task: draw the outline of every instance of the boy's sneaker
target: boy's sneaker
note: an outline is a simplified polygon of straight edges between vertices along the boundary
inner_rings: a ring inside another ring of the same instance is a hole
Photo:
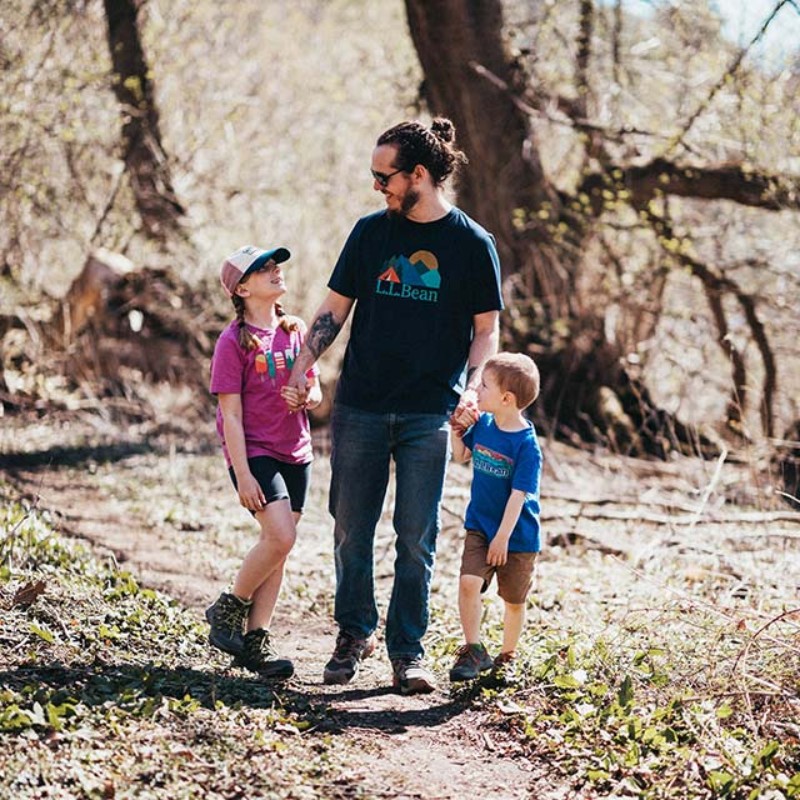
[[[340,631],[333,654],[325,666],[323,678],[325,684],[348,684],[358,671],[360,661],[368,657],[374,652],[376,645],[375,637],[371,635],[365,638],[356,637],[344,631]]]
[[[393,687],[399,690],[402,695],[425,694],[432,692],[437,688],[433,675],[423,664],[422,659],[415,657],[400,657],[392,660],[393,676]]]
[[[494,663],[483,644],[477,644],[465,644],[458,649],[456,660],[449,674],[451,682],[456,682],[476,679],[480,673],[493,668]]]
[[[213,646],[225,652],[236,656],[242,652],[244,644],[243,628],[253,601],[244,601],[231,593],[222,593],[212,606],[205,610],[205,616],[210,625],[209,640]]]
[[[502,652],[494,658],[491,676],[492,679],[498,686],[511,684],[514,679],[516,660],[516,654],[513,652]]]
[[[248,632],[244,637],[244,645],[243,650],[234,660],[234,665],[246,668],[257,673],[265,678],[278,679],[288,679],[294,674],[294,664],[288,659],[280,656],[271,644],[269,631],[261,628]]]

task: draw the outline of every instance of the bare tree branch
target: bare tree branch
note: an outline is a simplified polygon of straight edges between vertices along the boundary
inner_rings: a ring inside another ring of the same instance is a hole
[[[707,266],[688,253],[688,241],[676,235],[668,221],[646,208],[637,209],[652,223],[661,241],[674,241],[679,246],[670,248],[668,252],[702,281],[709,297],[718,297],[725,291],[734,296],[742,308],[753,338],[759,350],[764,368],[763,397],[760,411],[762,426],[766,436],[774,437],[774,397],[777,386],[777,368],[775,358],[764,325],[757,314],[757,298],[744,292],[734,280],[729,277],[716,274]],[[717,323],[720,334],[718,341],[729,356],[730,346]],[[737,378],[738,365],[734,359],[734,384],[743,377]]]
[[[577,43],[576,72],[576,82],[578,98],[577,105],[581,112],[581,116],[588,117],[589,73],[591,54],[591,43],[593,31],[593,16],[594,12],[592,0],[580,0],[579,23],[579,31]]]
[[[590,85],[589,76],[591,67],[592,47],[592,39],[594,27],[594,9],[593,0],[580,0],[580,8],[579,15],[580,19],[577,46],[576,69],[576,82],[577,98],[574,103],[577,118],[589,119],[588,104],[590,92]],[[603,163],[608,163],[611,159],[606,147],[604,139],[599,131],[583,128],[588,133],[585,154],[585,158],[589,159],[594,158],[598,159]]]
[[[619,87],[620,81],[620,68],[621,62],[620,49],[623,21],[622,8],[622,4],[621,0],[615,0],[614,9],[614,20],[612,36],[612,56],[613,70],[612,74],[614,83]]]
[[[740,51],[729,67],[712,88],[709,94],[690,116],[666,152],[671,152],[683,143],[684,138],[696,121],[708,108],[716,95],[730,77],[737,71],[748,52],[764,35],[777,14],[783,6],[791,0],[778,0],[776,5],[759,30],[747,46]]]
[[[717,286],[712,286],[709,282],[703,281],[703,285],[707,300],[716,324],[718,333],[717,342],[731,362],[733,383],[730,400],[727,407],[727,423],[738,430],[747,404],[747,378],[745,361],[743,356],[731,338],[722,300],[722,294]]]
[[[633,193],[636,204],[645,204],[655,196],[665,194],[711,200],[728,199],[743,205],[771,210],[800,209],[800,176],[773,175],[744,164],[727,163],[698,166],[683,166],[665,158],[657,158],[645,165],[629,166],[613,165],[612,170],[623,175],[616,181],[620,186]],[[508,94],[510,101],[522,112],[529,115],[543,116],[553,122],[570,126],[587,133],[600,133],[609,141],[619,142],[629,135],[658,136],[652,132],[630,128],[612,130],[592,123],[581,115],[580,103],[559,97],[559,107],[569,118],[561,119],[516,95],[507,83],[481,64],[472,61],[469,66],[479,75]],[[602,191],[608,189],[609,179],[606,173],[589,173],[578,191],[594,197],[593,207],[596,215],[602,212]]]
[[[754,169],[748,165],[727,163],[701,166],[680,165],[661,157],[641,166],[615,167],[614,186],[631,193],[634,206],[644,206],[656,196],[670,195],[709,200],[729,200],[742,205],[775,211],[800,209],[800,176],[781,176]],[[594,173],[586,176],[579,191],[589,195],[596,213],[602,212],[602,193],[612,181],[606,173]]]
[[[553,97],[540,93],[530,97],[522,97],[515,93],[507,82],[503,80],[484,65],[472,59],[468,64],[477,74],[508,94],[509,99],[519,110],[528,115],[546,119],[552,123],[583,131],[600,133],[608,142],[621,143],[626,137],[635,135],[666,139],[667,137],[654,131],[628,126],[622,128],[614,129],[594,123],[582,115],[575,100],[562,96]],[[550,110],[551,100],[555,102],[557,108],[564,116],[558,115]]]

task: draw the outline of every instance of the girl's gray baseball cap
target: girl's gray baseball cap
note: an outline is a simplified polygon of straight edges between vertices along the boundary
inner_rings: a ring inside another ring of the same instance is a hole
[[[256,270],[271,259],[278,263],[284,262],[290,258],[290,252],[284,246],[268,250],[261,249],[250,245],[241,247],[223,261],[220,271],[220,280],[222,285],[229,297],[233,296],[237,286],[244,277]]]

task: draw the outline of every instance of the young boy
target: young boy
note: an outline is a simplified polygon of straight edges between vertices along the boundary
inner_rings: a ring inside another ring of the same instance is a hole
[[[532,584],[535,562],[540,549],[539,498],[542,457],[534,426],[521,413],[537,398],[539,391],[539,371],[532,359],[522,354],[502,353],[490,358],[483,367],[481,384],[478,390],[478,420],[465,432],[454,424],[452,428],[453,459],[463,462],[473,458],[473,479],[465,523],[466,529],[459,588],[459,610],[465,641],[450,672],[451,682],[469,680],[490,669],[503,670],[512,662],[525,619],[525,603]],[[502,650],[493,661],[480,639],[481,597],[495,573],[505,609]]]

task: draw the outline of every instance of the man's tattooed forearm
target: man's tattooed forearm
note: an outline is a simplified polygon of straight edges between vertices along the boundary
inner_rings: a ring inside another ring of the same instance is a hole
[[[469,386],[471,379],[475,373],[478,369],[477,365],[468,367],[465,386]]]
[[[342,327],[341,323],[338,323],[331,312],[327,312],[315,320],[307,336],[306,342],[315,359],[318,359],[334,340]]]

